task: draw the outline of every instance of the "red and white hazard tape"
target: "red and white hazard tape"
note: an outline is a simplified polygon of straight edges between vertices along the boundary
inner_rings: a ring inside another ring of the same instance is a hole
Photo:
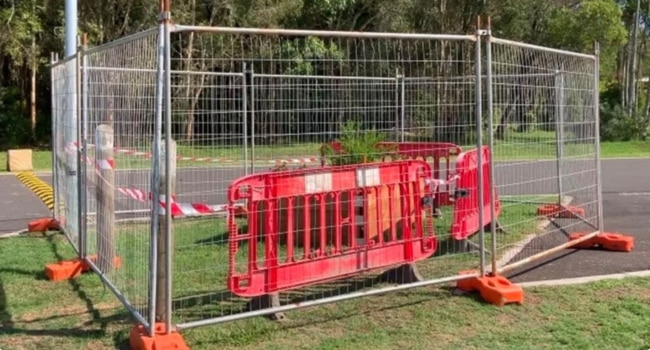
[[[228,205],[223,204],[219,205],[213,205],[202,203],[177,203],[175,196],[172,196],[170,207],[172,217],[193,217],[209,215],[227,211]],[[137,189],[121,188],[117,188],[119,192],[128,197],[141,202],[146,202],[151,200],[152,196],[150,192]],[[159,211],[160,214],[164,214],[166,210],[165,196],[161,196],[158,201]],[[241,207],[239,204],[237,207]]]
[[[257,158],[257,160],[266,161],[271,164],[279,165],[286,164],[299,164],[320,163],[322,159],[315,157],[298,157],[300,158],[271,159]],[[216,157],[202,157],[180,156],[176,156],[176,161],[206,162],[215,163],[239,163],[243,161],[240,159],[231,159]],[[141,157],[148,159],[152,157],[152,153],[122,148],[114,148],[113,152],[117,154]],[[77,143],[75,142],[64,148],[69,152],[76,152],[77,148]],[[87,144],[89,149],[94,148],[95,144]]]
[[[114,159],[98,159],[95,161],[96,167],[99,170],[108,170],[115,169],[115,163]]]

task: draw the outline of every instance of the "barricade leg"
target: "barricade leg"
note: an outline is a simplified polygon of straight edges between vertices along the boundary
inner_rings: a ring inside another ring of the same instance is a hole
[[[270,293],[272,294],[267,294],[257,297],[252,298],[248,303],[247,308],[250,311],[260,310],[282,306],[280,304],[279,293]],[[281,312],[269,314],[267,317],[274,321],[282,321],[286,320],[285,314]]]
[[[391,269],[384,272],[379,278],[380,281],[389,283],[400,284],[405,284],[418,282],[424,280],[417,268],[416,264],[404,264]]]

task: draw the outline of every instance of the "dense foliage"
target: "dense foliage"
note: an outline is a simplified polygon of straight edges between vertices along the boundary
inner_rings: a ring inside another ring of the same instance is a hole
[[[229,26],[274,27],[369,31],[387,31],[441,33],[472,33],[477,15],[491,14],[494,36],[583,52],[592,52],[594,40],[601,43],[602,137],[606,140],[626,140],[645,136],[650,115],[650,90],[644,84],[632,84],[639,78],[650,75],[647,56],[650,34],[645,23],[650,19],[650,0],[498,0],[476,1],[433,0],[172,0],[174,20],[178,23]],[[51,52],[63,53],[64,0],[0,0],[0,134],[0,147],[48,144],[50,118],[49,63]],[[156,25],[158,1],[132,0],[79,1],[79,32],[87,33],[91,47]],[[283,47],[285,54],[304,55],[335,55],[335,50],[316,42],[307,53],[291,47]],[[189,120],[185,131],[190,137],[193,130]],[[32,79],[36,88],[33,100],[31,95]],[[298,67],[308,73],[309,67]]]

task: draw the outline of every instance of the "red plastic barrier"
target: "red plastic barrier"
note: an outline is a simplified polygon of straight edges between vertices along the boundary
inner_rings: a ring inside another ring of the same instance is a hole
[[[455,239],[460,240],[466,239],[480,230],[479,212],[478,183],[478,149],[461,153],[456,160],[456,174],[459,177],[456,184],[456,190],[466,190],[468,195],[456,199],[455,201],[451,236]],[[491,222],[491,217],[490,202],[491,198],[490,193],[494,192],[495,208],[495,214],[498,219],[501,208],[496,189],[490,192],[490,167],[491,155],[488,147],[482,147],[483,183],[483,203],[482,208],[484,221],[486,225]]]
[[[445,178],[449,178],[451,171],[451,158],[459,155],[462,151],[461,147],[452,143],[424,142],[382,142],[377,144],[377,148],[385,149],[387,146],[395,150],[399,156],[403,158],[416,160],[420,159],[425,161],[432,160],[433,168],[433,178],[440,179]],[[436,206],[452,205],[451,194],[453,190],[451,186],[447,185],[441,185],[435,199]],[[335,152],[339,153],[342,151],[341,142],[335,141],[328,144]],[[444,161],[444,178],[441,174],[441,161]],[[322,159],[320,164],[325,165],[325,159]]]
[[[252,297],[282,291],[349,276],[370,270],[422,260],[432,255],[437,247],[431,210],[426,205],[431,195],[427,180],[431,177],[431,168],[425,161],[401,160],[352,166],[327,167],[255,174],[238,179],[229,186],[229,261],[228,288],[237,296]],[[247,232],[240,232],[235,216],[235,201],[247,201]]]

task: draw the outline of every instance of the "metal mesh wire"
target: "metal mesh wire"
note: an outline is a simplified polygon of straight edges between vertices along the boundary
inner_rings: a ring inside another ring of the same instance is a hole
[[[132,312],[147,324],[153,276],[151,217],[158,214],[159,198],[152,198],[152,141],[155,136],[156,96],[171,95],[171,134],[177,145],[173,211],[172,320],[180,329],[257,315],[254,309],[275,310],[275,300],[260,297],[280,291],[279,302],[295,306],[350,297],[417,280],[434,283],[456,280],[459,271],[479,268],[484,253],[498,259],[501,266],[517,262],[566,242],[568,232],[596,230],[599,220],[594,58],[495,40],[490,57],[478,56],[478,44],[470,37],[303,32],[292,31],[259,34],[258,30],[178,27],[171,37],[170,86],[161,86],[157,79],[159,39],[153,30],[84,52],[82,64],[81,117],[84,230],[82,250],[93,256],[117,255],[121,262],[119,268],[99,259],[93,261]],[[53,67],[56,217],[72,225],[78,217],[65,194],[76,193],[68,181],[65,130],[73,130],[68,97],[75,84],[73,64],[61,63]],[[484,203],[489,207],[489,182],[478,177],[479,129],[485,146],[493,135],[492,149],[481,148],[492,162],[498,198],[497,250],[489,252],[490,233],[482,243],[479,233],[490,217],[478,218],[479,186],[484,185]],[[551,219],[539,209],[567,205],[577,217]],[[477,57],[490,68],[491,80],[480,73]],[[104,148],[96,139],[99,129],[113,144]],[[114,230],[106,235],[107,216],[114,212]],[[65,227],[74,244],[77,229]],[[486,128],[491,105],[493,129]],[[373,163],[340,166],[341,161]],[[384,154],[376,147],[378,142],[390,150]],[[435,198],[425,192],[438,185]],[[484,245],[489,250],[481,254],[474,248]]]
[[[89,256],[107,257],[105,261],[95,260],[96,264],[136,313],[148,320],[146,311],[148,306],[150,273],[150,219],[152,210],[151,191],[151,146],[154,134],[157,51],[157,34],[150,31],[107,46],[89,50],[84,56],[83,67],[83,112],[86,216],[86,251]],[[120,261],[119,265],[106,264],[114,254]],[[110,141],[103,145],[99,136]]]
[[[472,79],[445,82],[444,76],[471,75],[473,67],[474,47],[469,41],[446,41],[430,39],[382,39],[366,37],[278,36],[235,34],[191,33],[176,33],[172,38],[174,51],[172,63],[174,134],[179,146],[177,197],[184,204],[225,204],[228,187],[234,180],[247,174],[305,168],[316,169],[321,167],[321,146],[341,138],[343,125],[350,120],[358,122],[364,132],[376,131],[387,141],[421,142],[423,150],[431,142],[471,142],[475,111]],[[179,219],[175,221],[174,282],[174,314],[176,323],[235,315],[255,308],[249,299],[235,296],[226,289],[228,272],[228,228],[224,213],[197,219]],[[449,260],[474,267],[479,266],[477,257],[460,249],[461,245],[449,237],[452,216],[447,207],[442,209],[444,218],[436,222],[436,234],[439,240],[438,259],[420,262],[420,270],[428,279],[455,274],[460,266]],[[376,274],[282,294],[285,303],[337,294],[345,294],[361,288],[380,288],[387,285],[378,281]],[[304,255],[306,246],[295,244],[292,254],[281,247],[279,253],[285,260]],[[246,246],[236,262],[237,270],[246,270]],[[259,266],[265,265],[263,244],[256,253]],[[452,162],[443,160],[439,177],[449,175],[446,166]],[[443,131],[435,133],[434,121],[440,122]],[[239,225],[246,231],[247,221],[239,218]]]
[[[596,138],[597,117],[594,96],[597,91],[594,81],[594,58],[551,51],[543,48],[520,47],[511,43],[493,43],[492,51],[493,122],[495,178],[501,203],[500,223],[504,231],[498,235],[498,252],[499,265],[514,263],[567,242],[569,234],[580,231],[592,232],[598,229],[598,197],[597,174],[599,170],[596,149],[598,142]],[[547,215],[553,212],[573,215]]]
[[[64,232],[74,247],[79,250],[79,219],[77,150],[77,96],[76,92],[78,63],[76,56],[54,63],[52,69],[52,107],[53,129],[53,172],[53,180],[55,199],[54,218],[61,223]]]

